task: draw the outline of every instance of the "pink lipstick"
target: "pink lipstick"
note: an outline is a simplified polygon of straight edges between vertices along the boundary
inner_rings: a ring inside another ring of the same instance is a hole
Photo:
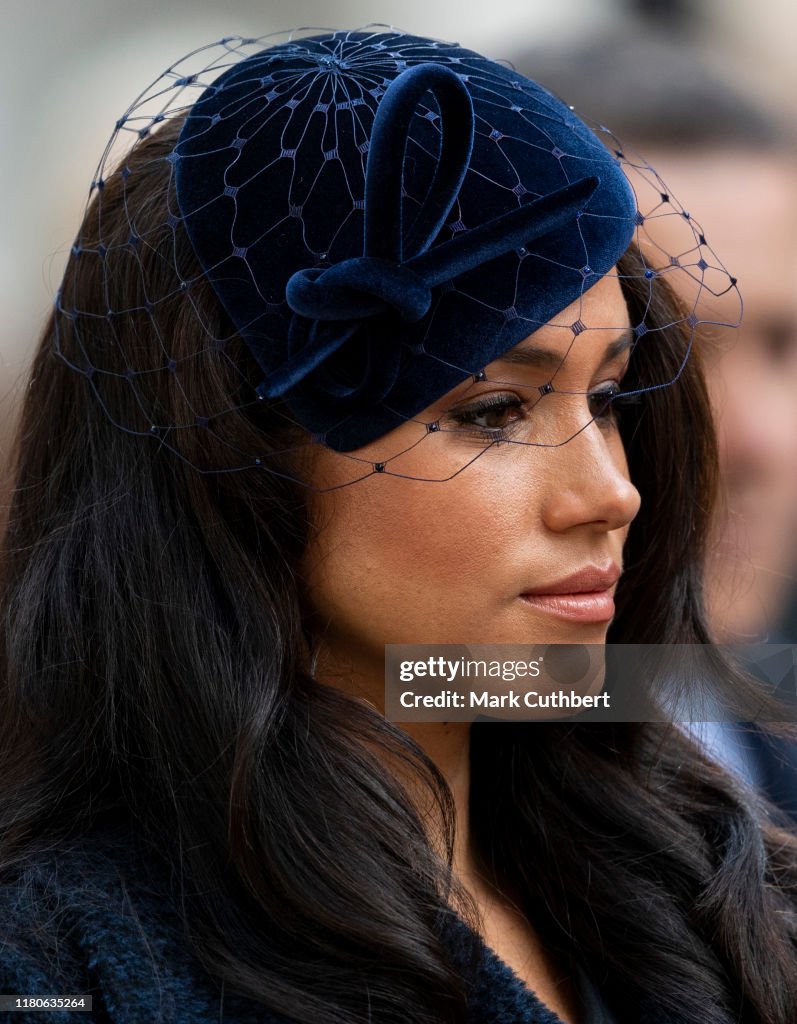
[[[520,595],[525,602],[540,610],[559,617],[581,622],[608,622],[615,614],[614,589],[620,574],[620,568],[613,563],[603,568],[591,564],[560,580],[529,589]]]

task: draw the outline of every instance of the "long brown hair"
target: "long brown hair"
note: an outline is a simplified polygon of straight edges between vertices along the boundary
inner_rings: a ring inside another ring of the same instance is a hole
[[[299,1022],[464,1022],[467,994],[436,927],[452,886],[453,800],[441,775],[406,734],[365,705],[310,677],[299,564],[310,531],[303,489],[285,472],[197,473],[222,447],[263,451],[279,471],[287,427],[278,407],[266,404],[225,417],[223,431],[187,430],[170,440],[183,458],[165,448],[159,436],[139,437],[119,428],[102,406],[147,432],[148,421],[124,375],[132,368],[155,365],[165,348],[177,360],[197,351],[197,314],[209,336],[224,338],[230,329],[179,228],[166,218],[175,123],[141,143],[103,189],[103,253],[97,255],[98,202],[91,204],[66,272],[60,301],[36,353],[14,451],[14,483],[0,582],[0,867],[7,878],[44,846],[123,822],[132,822],[139,846],[180,882],[175,908],[196,957],[226,985]],[[797,981],[794,922],[797,848],[792,837],[764,821],[761,807],[686,736],[660,724],[474,724],[471,820],[477,852],[496,883],[515,897],[549,942],[588,967],[614,1006],[633,1018],[652,1005],[675,1024],[790,1024]],[[610,640],[622,643],[706,643],[699,571],[717,473],[708,403],[697,360],[691,360],[676,387],[662,389],[621,422],[631,473],[644,501],[630,532]],[[187,364],[179,388],[169,372],[151,375],[151,402],[176,421],[193,408],[227,408],[242,376],[257,384],[259,370],[235,336],[220,351],[211,346]],[[418,808],[384,764],[402,759],[433,795],[448,847],[449,864],[434,851]],[[686,339],[672,328],[645,357],[680,366]],[[89,371],[88,346],[100,346],[118,374],[99,381]],[[647,322],[677,320],[663,287]],[[106,284],[133,313],[108,320]],[[174,300],[149,309],[144,278]],[[137,202],[137,239],[130,239],[127,206]],[[749,683],[718,659],[717,666],[741,689]],[[638,255],[631,251],[620,266],[632,278]],[[637,313],[642,299],[627,282],[627,301]]]

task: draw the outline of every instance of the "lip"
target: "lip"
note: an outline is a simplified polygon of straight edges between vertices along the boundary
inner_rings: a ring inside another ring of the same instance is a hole
[[[616,584],[621,574],[620,568],[614,562],[604,567],[589,565],[566,577],[556,582],[525,590],[521,597],[536,596],[589,594],[609,590]]]
[[[620,568],[613,563],[605,567],[590,565],[563,579],[522,593],[520,598],[538,610],[573,621],[586,622],[607,622],[615,615],[614,588],[621,573]]]

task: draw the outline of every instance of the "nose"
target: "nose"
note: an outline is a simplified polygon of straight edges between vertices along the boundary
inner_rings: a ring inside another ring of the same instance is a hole
[[[547,527],[556,532],[564,532],[577,527],[593,527],[598,533],[626,528],[639,511],[641,500],[639,492],[629,479],[627,463],[621,440],[616,431],[608,432],[595,421],[562,445],[548,450],[551,457],[551,485],[543,503],[542,516]]]

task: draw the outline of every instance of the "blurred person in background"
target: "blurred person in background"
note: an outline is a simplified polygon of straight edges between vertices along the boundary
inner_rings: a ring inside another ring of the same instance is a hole
[[[797,223],[797,148],[790,126],[711,69],[689,37],[695,10],[677,3],[667,10],[664,28],[649,17],[630,22],[622,34],[581,40],[564,50],[526,51],[514,60],[520,72],[538,76],[586,117],[598,110],[629,156],[638,149],[653,168],[665,167],[674,197],[689,197],[708,242],[737,280],[745,303],[742,327],[735,331],[719,328],[713,330],[707,377],[718,428],[723,492],[716,514],[707,572],[707,607],[716,640],[734,645],[760,642],[797,643]],[[771,745],[754,730],[701,722],[703,738],[721,758],[797,818],[797,751],[779,742]],[[667,252],[680,252],[676,218],[665,216],[655,225],[648,219],[648,234]],[[658,13],[659,4],[638,4],[649,12]],[[794,689],[793,671],[780,687]],[[717,299],[717,320],[722,318],[723,299]]]

